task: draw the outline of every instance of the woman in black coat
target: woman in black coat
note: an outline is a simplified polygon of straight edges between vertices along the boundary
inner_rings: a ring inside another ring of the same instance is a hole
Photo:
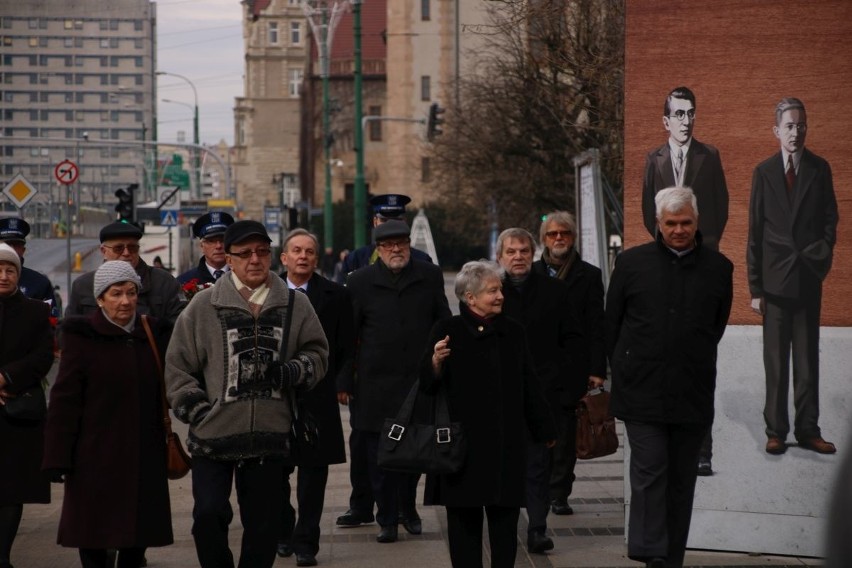
[[[18,288],[21,266],[20,259],[12,248],[5,244],[0,244],[0,568],[10,568],[11,548],[21,520],[24,503],[50,503],[49,481],[40,471],[43,445],[44,420],[33,421],[16,419],[8,416],[5,410],[6,402],[41,382],[49,370],[53,361],[52,336],[49,318],[50,307],[43,302],[26,298]]]
[[[129,263],[109,260],[96,271],[93,289],[101,309],[86,317],[69,317],[63,324],[64,347],[57,379],[52,390],[46,430],[43,468],[48,471],[53,481],[65,483],[65,493],[58,535],[59,545],[79,548],[83,568],[107,566],[107,549],[118,549],[118,567],[135,568],[139,566],[146,547],[167,545],[173,542],[167,474],[160,380],[155,358],[136,308],[136,301],[141,282]],[[151,321],[155,334],[162,337],[166,331],[155,321]]]
[[[518,322],[500,315],[503,302],[500,273],[496,266],[489,262],[478,261],[466,263],[456,278],[455,290],[460,302],[460,315],[440,322],[434,327],[429,345],[435,345],[422,362],[421,384],[428,393],[445,387],[452,421],[462,423],[468,440],[465,464],[458,473],[427,477],[426,503],[446,505],[450,553],[453,566],[468,568],[482,565],[482,533],[483,511],[487,514],[493,567],[514,567],[517,545],[517,520],[525,499],[526,445],[529,431],[535,441],[546,441],[552,447],[555,436],[555,427],[533,368],[523,328]]]

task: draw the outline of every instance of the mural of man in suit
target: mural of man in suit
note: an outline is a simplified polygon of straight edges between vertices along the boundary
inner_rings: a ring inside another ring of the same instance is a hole
[[[787,414],[791,347],[792,356],[795,417],[793,431],[800,447],[827,454],[836,452],[835,445],[822,439],[819,424],[819,336],[822,284],[831,267],[838,220],[838,212],[829,162],[804,148],[808,128],[805,107],[801,99],[783,98],[776,107],[774,133],[780,142],[781,150],[754,169],[749,209],[749,232],[747,250],[748,277],[753,310],[763,316],[764,362],[766,379],[766,401],[764,411],[767,438],[766,453],[782,454],[787,450],[786,438],[791,426]]]
[[[659,191],[672,186],[690,187],[695,195],[701,212],[699,219],[699,229],[703,237],[703,247],[718,251],[720,241],[728,219],[728,192],[719,152],[714,146],[700,142],[693,137],[696,115],[696,101],[694,93],[687,87],[681,86],[670,91],[664,102],[662,122],[669,135],[667,142],[647,154],[643,184],[642,205],[644,225],[652,237],[656,235],[657,225],[655,197]],[[702,445],[698,466],[698,475],[712,475],[712,431],[708,430],[707,436]]]

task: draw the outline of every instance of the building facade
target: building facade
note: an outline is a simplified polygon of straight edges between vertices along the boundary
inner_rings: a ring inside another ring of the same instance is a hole
[[[92,0],[70,3],[59,0],[35,0],[26,2],[2,2],[0,6],[0,96],[2,102],[1,178],[6,182],[20,172],[38,189],[38,194],[21,212],[32,223],[37,223],[36,234],[47,236],[51,228],[62,221],[63,213],[58,205],[66,199],[64,186],[59,186],[54,179],[54,166],[68,158],[79,167],[79,181],[69,187],[76,206],[113,206],[115,188],[135,183],[145,190],[150,165],[144,142],[155,139],[156,4],[145,0]]]

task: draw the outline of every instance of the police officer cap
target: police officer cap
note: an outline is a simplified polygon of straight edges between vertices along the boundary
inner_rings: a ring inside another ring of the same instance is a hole
[[[234,223],[234,218],[229,214],[225,212],[209,212],[196,220],[193,224],[193,233],[196,238],[203,239],[217,235],[223,235],[227,228]]]
[[[143,232],[139,227],[130,223],[118,222],[114,222],[107,225],[101,229],[99,236],[101,243],[114,239],[127,238],[141,239]]]
[[[370,199],[370,203],[373,208],[374,214],[378,215],[385,218],[399,218],[403,216],[405,212],[405,206],[412,200],[408,197],[400,194],[386,194],[376,196]]]
[[[26,237],[30,232],[30,227],[27,222],[20,218],[11,217],[0,219],[0,241],[6,242],[25,241]]]
[[[410,228],[404,221],[396,220],[389,220],[376,226],[373,230],[373,241],[377,243],[380,241],[390,238],[397,237],[408,237],[410,234]]]

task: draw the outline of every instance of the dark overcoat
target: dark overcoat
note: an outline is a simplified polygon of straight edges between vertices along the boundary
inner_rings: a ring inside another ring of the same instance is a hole
[[[352,303],[347,289],[315,273],[308,282],[307,295],[318,316],[329,345],[329,361],[327,375],[313,388],[301,396],[307,410],[317,419],[320,436],[318,453],[296,461],[296,465],[320,466],[346,462],[345,447],[337,395],[338,390],[337,379],[343,373],[351,373],[351,367],[355,349]]]
[[[552,412],[559,412],[563,404],[571,407],[587,390],[588,375],[582,376],[576,362],[582,337],[579,321],[571,303],[568,286],[562,281],[532,271],[519,289],[512,284],[506,276],[503,280],[503,314],[523,323],[535,369]]]
[[[349,276],[347,287],[352,297],[357,350],[356,354],[354,382],[350,373],[337,387],[353,394],[350,404],[352,428],[378,433],[385,419],[395,416],[418,376],[421,357],[426,348],[430,330],[437,321],[448,318],[451,314],[444,290],[443,274],[437,265],[413,260],[396,276],[380,261],[356,271]]]
[[[446,389],[451,420],[461,422],[467,437],[467,456],[462,470],[454,474],[426,477],[426,503],[460,507],[467,506],[490,506],[521,507],[525,504],[527,440],[530,436],[536,443],[556,439],[555,425],[534,370],[524,330],[521,324],[505,316],[496,316],[487,325],[475,319],[463,305],[460,315],[438,323],[432,331],[429,346],[448,335],[451,354],[445,361],[440,377],[435,377],[431,364],[432,349],[427,350],[421,361],[421,388],[432,393],[442,386]]]
[[[10,296],[0,298],[0,372],[12,382],[7,391],[16,394],[40,382],[48,372],[53,362],[53,337],[49,320],[50,307],[43,302],[26,298],[19,290]],[[42,457],[44,423],[23,422],[7,418],[4,412],[0,411],[0,506],[23,503],[50,503],[50,489],[47,477],[41,474],[40,467]]]
[[[606,378],[607,374],[604,313],[604,292],[601,269],[577,257],[562,280],[569,288],[568,298],[579,320],[582,331],[582,337],[575,354],[574,364],[579,375],[586,380],[590,375]],[[543,260],[533,262],[533,271],[542,275],[548,275],[547,268]],[[578,400],[563,400],[563,405],[574,406]]]
[[[180,285],[182,286],[194,279],[196,279],[202,284],[213,284],[216,280],[207,268],[206,258],[202,254],[196,266],[179,275],[177,279]]]
[[[117,548],[163,546],[173,542],[165,458],[166,454],[159,373],[145,332],[138,315],[132,334],[113,324],[99,310],[87,317],[66,318],[63,324],[64,347],[57,379],[51,393],[45,439],[44,469],[71,470],[66,477],[64,499],[57,542],[63,546],[89,548]],[[158,339],[168,335],[167,324],[151,320]],[[164,352],[161,339],[161,358]]]
[[[378,257],[375,244],[370,244],[359,248],[349,253],[342,261],[342,269],[344,277],[354,271],[377,262]],[[425,252],[415,248],[411,248],[411,258],[417,260],[429,263],[433,262],[432,258]]]
[[[707,425],[713,422],[717,346],[723,335],[731,308],[733,265],[725,256],[701,245],[698,232],[696,249],[680,257],[666,247],[660,240],[631,248],[617,257],[607,295],[606,309],[607,343],[612,371],[611,412],[623,421]]]

